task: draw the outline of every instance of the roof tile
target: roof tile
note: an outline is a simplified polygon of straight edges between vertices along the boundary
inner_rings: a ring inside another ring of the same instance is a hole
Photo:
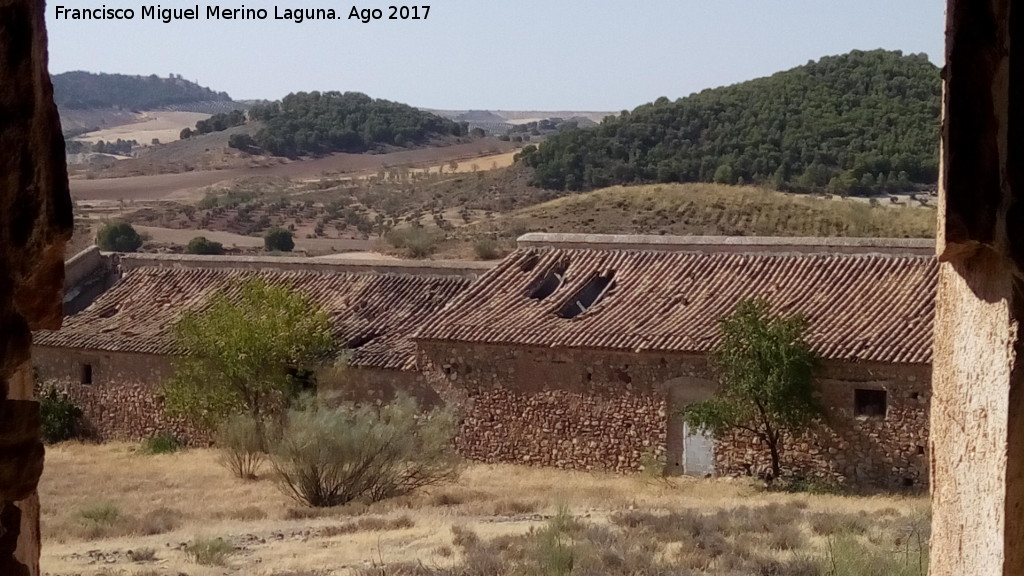
[[[175,354],[176,350],[171,335],[173,325],[183,312],[203,308],[214,293],[231,285],[234,279],[258,276],[271,283],[291,285],[309,296],[329,314],[335,341],[345,343],[368,334],[380,334],[353,352],[349,363],[354,366],[411,370],[415,362],[415,346],[408,337],[429,315],[441,308],[470,284],[471,278],[459,276],[410,275],[370,273],[186,268],[151,267],[129,268],[118,283],[80,313],[65,318],[63,326],[59,331],[39,331],[34,334],[34,344],[46,346],[157,354]]]
[[[931,336],[938,268],[934,257],[884,254],[711,253],[597,249],[525,248],[516,251],[454,299],[415,334],[413,339],[627,350],[644,350],[699,353],[711,351],[719,342],[718,320],[731,311],[739,300],[746,297],[766,298],[778,312],[801,313],[809,320],[808,342],[820,357],[836,360],[923,363],[931,361]],[[571,319],[560,318],[556,313],[595,274],[614,270],[614,285],[606,296],[585,312]],[[569,263],[562,286],[543,300],[529,298],[530,292],[560,260]],[[534,267],[522,265],[536,258]]]

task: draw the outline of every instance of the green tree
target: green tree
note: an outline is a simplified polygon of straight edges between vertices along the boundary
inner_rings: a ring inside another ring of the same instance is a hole
[[[742,300],[731,314],[721,320],[722,341],[713,352],[712,360],[719,377],[720,389],[713,398],[692,405],[684,410],[684,418],[690,425],[718,436],[730,432],[743,431],[757,437],[769,451],[773,480],[780,476],[780,450],[785,436],[801,432],[823,412],[816,395],[813,375],[814,357],[803,337],[808,326],[801,315],[775,315],[765,300]]]
[[[714,183],[725,184],[734,184],[735,180],[732,166],[728,164],[721,164],[716,170],[713,177]]]
[[[265,250],[270,251],[276,251],[289,252],[294,249],[293,233],[288,230],[277,227],[273,227],[267,231],[264,237]]]
[[[103,250],[121,252],[135,252],[142,246],[143,242],[142,238],[129,223],[122,221],[116,221],[105,224],[97,233],[96,242],[99,247]]]
[[[234,148],[241,150],[245,150],[255,146],[256,144],[254,139],[249,134],[233,134],[229,137],[228,146]]]
[[[223,245],[219,242],[211,241],[201,235],[190,240],[185,250],[187,254],[210,255],[219,255],[224,253]]]
[[[183,354],[177,361],[173,375],[163,386],[167,411],[172,414],[185,416],[197,424],[211,430],[232,415],[244,414],[262,427],[267,419],[281,415],[299,391],[303,382],[301,375],[329,353],[333,348],[328,315],[303,294],[285,286],[273,285],[254,277],[215,294],[208,307],[185,313],[174,327],[175,344]]]

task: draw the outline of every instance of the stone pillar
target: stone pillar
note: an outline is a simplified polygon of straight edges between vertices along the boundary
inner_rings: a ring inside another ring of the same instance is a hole
[[[36,576],[39,572],[39,506],[36,488],[43,464],[38,404],[33,400],[30,363],[31,329],[60,327],[64,247],[72,228],[72,208],[68,188],[63,141],[47,68],[46,36],[42,0],[0,0],[0,574],[14,576]]]
[[[935,576],[1006,576],[1024,573],[1024,360],[1021,329],[1024,312],[1024,58],[1024,4],[1010,0],[949,0],[947,10],[947,37],[944,82],[938,251],[941,262],[936,314],[930,449],[933,519],[930,575]]]

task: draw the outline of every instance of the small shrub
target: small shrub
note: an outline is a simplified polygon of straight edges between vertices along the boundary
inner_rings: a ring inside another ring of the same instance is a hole
[[[499,258],[501,255],[498,244],[494,239],[487,237],[477,240],[473,245],[473,249],[476,256],[479,260],[493,260]]]
[[[40,396],[41,433],[43,441],[48,444],[69,440],[77,436],[78,424],[82,412],[70,399],[66,394],[59,393],[54,386]]]
[[[206,566],[222,566],[226,564],[227,560],[234,552],[234,546],[229,542],[220,538],[209,539],[196,537],[192,542],[185,546],[184,550],[187,557],[192,561],[198,564]]]
[[[468,527],[456,525],[452,525],[450,529],[453,537],[453,544],[467,551],[479,545],[480,540],[477,534]]]
[[[204,197],[197,202],[197,207],[204,210],[209,210],[217,207],[219,203],[219,197],[215,194],[209,193],[209,192],[204,195]]]
[[[378,517],[364,517],[348,523],[336,526],[328,526],[320,530],[320,536],[325,537],[329,537],[360,532],[375,532],[399,530],[411,528],[415,526],[415,522],[409,517],[404,515],[399,517],[390,519]]]
[[[190,240],[186,247],[185,251],[187,254],[208,255],[220,255],[224,254],[224,249],[222,243],[211,241],[201,235]]]
[[[133,531],[143,535],[153,535],[167,533],[177,528],[181,523],[183,514],[180,511],[165,507],[160,507],[147,513],[138,520],[136,529]]]
[[[101,250],[121,252],[135,252],[143,245],[143,239],[128,222],[116,221],[105,224],[97,233],[96,242]]]
[[[406,229],[393,230],[387,234],[387,241],[394,247],[402,250],[407,257],[420,259],[425,258],[432,254],[437,249],[438,239],[435,235],[423,229],[422,227],[418,226]]]
[[[219,462],[237,477],[243,479],[256,479],[258,471],[266,457],[265,448],[259,424],[252,418],[246,415],[238,415],[231,417],[218,427],[215,440],[220,452]]]
[[[550,519],[545,527],[536,532],[529,560],[534,564],[536,573],[552,576],[567,576],[572,573],[577,557],[577,552],[570,534],[580,527],[565,507],[560,507],[557,514]]]
[[[153,436],[142,441],[142,451],[147,454],[153,455],[174,453],[178,451],[183,447],[181,442],[174,434],[167,432],[159,432]]]
[[[825,553],[819,562],[820,571],[831,576],[856,576],[882,574],[889,576],[923,576],[927,575],[928,559],[928,549],[927,542],[917,542],[914,547],[897,550],[878,548],[863,543],[852,536],[847,535],[828,540]]]
[[[295,246],[292,232],[278,227],[273,227],[268,230],[264,237],[264,242],[265,250],[272,251],[291,252]]]
[[[433,552],[435,554],[442,557],[447,558],[451,557],[454,553],[454,551],[451,547],[446,545],[442,545],[434,549]]]
[[[457,470],[457,460],[451,445],[455,423],[453,414],[448,410],[439,409],[427,414],[421,414],[414,400],[408,397],[401,397],[384,406],[343,405],[336,408],[313,406],[305,410],[292,410],[271,451],[271,461],[285,492],[300,501],[314,507],[336,506],[360,498],[376,501],[400,495],[453,478]]]
[[[100,501],[87,506],[78,511],[78,515],[81,520],[103,526],[111,526],[115,524],[122,518],[122,514],[119,508],[114,503],[107,501]]]
[[[494,505],[493,511],[493,515],[498,516],[512,516],[535,513],[539,507],[538,503],[533,501],[513,500],[502,499],[497,501]]]

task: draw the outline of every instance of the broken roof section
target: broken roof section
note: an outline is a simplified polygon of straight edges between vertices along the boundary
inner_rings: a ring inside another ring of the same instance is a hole
[[[184,311],[199,309],[216,293],[239,279],[257,276],[271,283],[289,285],[308,295],[330,315],[335,341],[352,349],[349,361],[351,366],[409,370],[415,366],[413,345],[408,336],[427,318],[468,287],[474,276],[487,268],[473,263],[409,263],[397,261],[339,263],[297,258],[246,258],[163,255],[121,256],[122,278],[84,310],[65,319],[62,330],[36,332],[34,345],[153,354],[175,354],[171,333],[174,324]]]
[[[937,266],[934,256],[926,256],[931,241],[840,241],[842,253],[833,252],[827,239],[746,239],[743,243],[658,237],[657,245],[645,245],[640,237],[605,237],[535,234],[522,238],[518,249],[451,302],[413,337],[424,340],[577,348],[694,353],[707,353],[719,343],[719,321],[743,298],[766,298],[777,312],[803,314],[809,321],[808,342],[820,357],[833,360],[920,363],[930,362]],[[547,294],[553,272],[560,276],[556,288]],[[545,298],[536,298],[538,287],[544,287]]]

